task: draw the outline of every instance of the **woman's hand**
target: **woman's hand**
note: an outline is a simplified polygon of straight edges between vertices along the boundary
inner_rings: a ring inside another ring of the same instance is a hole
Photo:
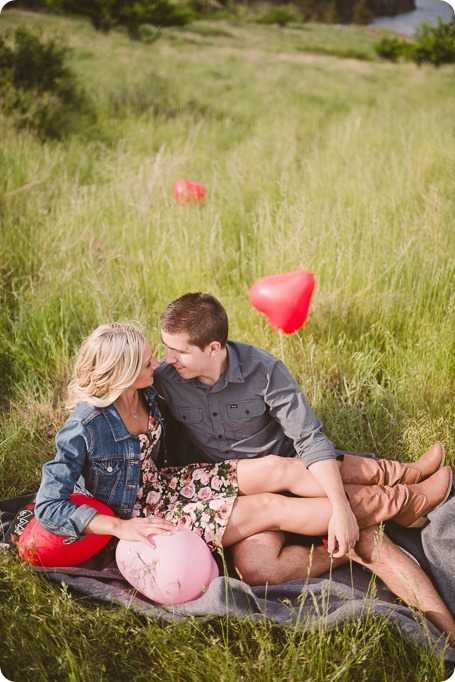
[[[151,516],[145,518],[137,517],[127,520],[119,520],[119,528],[116,536],[120,539],[131,541],[143,541],[155,546],[153,539],[148,537],[155,535],[172,535],[176,530],[176,526],[172,523],[158,517]]]
[[[84,534],[113,535],[120,539],[131,541],[142,541],[155,546],[153,540],[148,536],[159,535],[172,535],[176,530],[175,524],[158,517],[136,517],[126,520],[121,519],[100,514],[96,514],[84,529]]]

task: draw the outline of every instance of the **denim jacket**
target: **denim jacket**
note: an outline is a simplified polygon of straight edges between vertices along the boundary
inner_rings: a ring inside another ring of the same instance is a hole
[[[65,424],[56,437],[57,452],[54,459],[44,464],[41,484],[36,499],[35,513],[41,525],[53,533],[78,539],[85,527],[98,512],[88,505],[76,506],[68,500],[75,487],[80,486],[82,476],[84,487],[92,496],[108,505],[120,519],[131,518],[136,500],[141,468],[139,437],[131,434],[126,428],[119,414],[113,405],[103,408],[97,408],[85,403],[78,403]],[[145,388],[143,393],[155,417],[160,421],[163,431],[165,427],[154,388]],[[162,457],[165,440],[163,436],[157,445],[156,456]]]

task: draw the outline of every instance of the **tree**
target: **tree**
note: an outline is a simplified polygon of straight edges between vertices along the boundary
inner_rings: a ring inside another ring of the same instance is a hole
[[[353,18],[353,23],[361,25],[365,25],[370,24],[374,14],[369,5],[367,0],[360,0],[354,5]]]
[[[47,0],[48,7],[88,17],[94,28],[98,31],[106,33],[116,27],[121,26],[125,27],[131,39],[140,39],[140,27],[144,24],[151,24],[157,26],[183,25],[189,22],[192,17],[190,10],[186,6],[174,4],[168,0]]]

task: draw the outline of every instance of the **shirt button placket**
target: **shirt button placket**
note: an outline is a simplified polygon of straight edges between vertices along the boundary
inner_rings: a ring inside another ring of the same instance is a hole
[[[209,396],[209,410],[211,418],[212,426],[213,433],[216,434],[216,438],[218,442],[218,448],[221,452],[221,442],[225,439],[223,423],[221,418],[219,409],[218,402],[215,396]]]

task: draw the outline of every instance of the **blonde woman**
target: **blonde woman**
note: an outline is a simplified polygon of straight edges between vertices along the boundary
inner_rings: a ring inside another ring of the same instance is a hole
[[[44,465],[42,480],[37,496],[35,512],[40,523],[51,532],[77,538],[86,533],[108,535],[132,541],[148,541],[149,535],[173,533],[177,526],[187,527],[201,536],[212,551],[221,546],[227,547],[262,530],[284,530],[311,536],[326,535],[332,508],[321,487],[298,458],[284,458],[271,455],[257,459],[229,460],[216,464],[191,464],[181,468],[157,468],[157,458],[166,446],[166,432],[173,427],[163,419],[159,397],[152,387],[154,370],[159,366],[140,328],[129,324],[110,323],[97,328],[84,342],[78,354],[69,388],[70,416],[56,438],[57,452],[55,458]],[[418,525],[426,512],[442,503],[449,494],[452,478],[451,469],[438,463],[433,467],[437,470],[418,484],[377,485],[345,484],[345,489],[361,528],[367,528],[390,518],[404,526]],[[85,489],[113,510],[116,518],[101,514],[88,505],[76,506],[68,499],[82,475]],[[296,497],[287,497],[275,493],[290,491]]]

